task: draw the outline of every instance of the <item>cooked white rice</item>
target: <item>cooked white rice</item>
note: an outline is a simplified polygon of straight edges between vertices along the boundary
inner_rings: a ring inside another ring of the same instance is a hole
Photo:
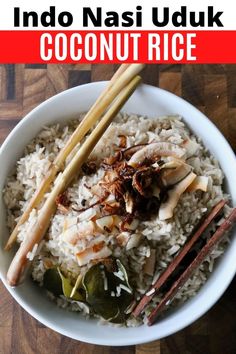
[[[120,141],[119,135],[127,135],[127,147],[138,144],[147,143],[154,141],[166,141],[178,144],[182,143],[189,137],[195,144],[194,155],[187,160],[196,174],[209,177],[208,189],[206,193],[200,192],[184,193],[179,202],[172,219],[160,221],[157,215],[150,220],[140,223],[132,237],[140,240],[139,246],[123,248],[118,246],[114,241],[113,235],[103,235],[99,236],[112,250],[114,256],[119,257],[127,268],[130,276],[130,282],[134,285],[136,299],[140,298],[156,280],[167,266],[185,242],[193,229],[205,212],[210,209],[225,196],[222,189],[223,173],[214,157],[205,149],[200,140],[193,135],[178,116],[154,119],[132,115],[119,115],[106,132],[92,153],[90,158],[99,163],[103,158],[108,157],[115,153]],[[43,129],[41,133],[25,148],[24,155],[17,163],[16,171],[8,180],[5,188],[4,197],[8,212],[8,227],[12,230],[19,216],[23,211],[33,194],[40,184],[50,165],[77,125],[78,121],[73,121],[67,126],[54,125]],[[33,259],[35,252],[38,252],[33,261],[32,272],[32,278],[41,285],[45,270],[53,264],[59,265],[63,272],[75,279],[79,273],[84,274],[90,265],[79,267],[75,254],[83,250],[91,241],[94,236],[88,235],[78,244],[73,246],[64,241],[63,232],[66,223],[72,225],[90,217],[91,211],[80,214],[72,209],[66,216],[59,211],[54,216],[46,237],[41,244],[36,246],[28,255],[29,260]],[[175,297],[174,303],[177,304],[184,301],[193,296],[205,282],[213,269],[215,260],[222,255],[227,240],[220,243]],[[104,175],[104,170],[100,167],[94,175],[88,176],[81,174],[69,189],[68,194],[73,208],[78,209],[90,205],[95,202],[97,198],[87,186],[97,185]],[[146,260],[150,255],[151,249],[156,249],[156,264],[154,276],[144,275],[143,268]],[[26,229],[34,224],[38,211],[33,210],[28,221],[20,227],[18,242],[22,241],[26,234]],[[58,305],[86,313],[90,310],[85,306],[67,302],[66,298],[61,297],[58,301]],[[134,326],[140,324],[138,320],[130,318],[125,325]],[[146,310],[146,315],[154,303],[160,301],[157,295]],[[228,210],[224,208],[227,215]]]

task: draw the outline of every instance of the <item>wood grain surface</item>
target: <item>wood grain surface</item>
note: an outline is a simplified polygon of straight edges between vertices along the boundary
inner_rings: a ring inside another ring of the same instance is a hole
[[[124,347],[110,347],[90,345],[67,338],[45,327],[25,312],[12,298],[0,282],[0,354],[112,354],[236,354],[236,284],[235,279],[224,295],[208,313],[190,326],[179,332],[162,340],[143,345]],[[0,65],[0,143],[2,143],[8,134],[24,115],[44,100],[68,88],[90,82],[109,79],[116,69],[115,65],[23,65]],[[166,89],[182,97],[193,104],[206,114],[220,129],[236,152],[236,65],[149,65],[143,74],[143,82]]]

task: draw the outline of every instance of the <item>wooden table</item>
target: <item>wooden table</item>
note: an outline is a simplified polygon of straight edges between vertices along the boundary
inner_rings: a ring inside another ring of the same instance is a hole
[[[207,314],[190,326],[176,334],[164,339],[144,345],[125,347],[107,347],[90,345],[67,338],[47,328],[28,315],[12,298],[0,283],[0,354],[72,354],[76,353],[83,354],[134,354],[179,354],[231,354],[236,353],[236,287],[235,280],[220,300]],[[92,81],[105,80],[110,78],[115,69],[114,65],[0,65],[0,144],[24,115],[44,100],[68,88]],[[236,65],[149,65],[143,74],[143,82],[166,89],[184,98],[206,113],[222,132],[236,151]]]

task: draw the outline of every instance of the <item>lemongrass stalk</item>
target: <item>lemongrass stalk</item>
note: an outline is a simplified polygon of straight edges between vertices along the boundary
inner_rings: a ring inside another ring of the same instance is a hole
[[[108,87],[107,85],[107,89],[108,91],[113,83],[114,85],[114,83],[123,73],[131,64],[123,64],[119,66],[119,67],[114,74],[110,80]]]
[[[105,92],[96,102],[89,111],[86,115],[82,121],[79,126],[72,135],[68,141],[66,145],[61,151],[57,157],[54,163],[61,168],[61,165],[64,164],[65,159],[73,149],[77,144],[93,126],[102,115],[124,87],[144,68],[144,64],[132,64],[127,67],[127,69],[117,78]]]
[[[49,190],[50,186],[58,172],[62,169],[63,165],[69,153],[71,152],[70,149],[67,149],[68,153],[65,153],[66,146],[70,145],[73,150],[72,144],[76,144],[74,137],[81,128],[81,125],[84,126],[84,120],[77,128],[72,135],[72,136],[65,146],[59,153],[55,160],[51,165],[39,187],[34,194],[21,217],[20,217],[5,246],[5,250],[10,250],[16,240],[19,228],[28,218],[33,208],[37,207],[42,200],[46,192]],[[88,119],[91,113],[96,109],[96,105],[100,102],[104,95],[106,95],[110,88],[121,74],[128,68],[127,64],[122,64],[112,77],[108,85],[95,102],[87,114],[83,119]],[[81,134],[81,138],[78,137],[77,144],[82,139],[87,132],[85,129]],[[89,130],[88,125],[87,128]],[[70,141],[73,140],[73,142]]]
[[[28,253],[31,252],[35,244],[39,244],[48,228],[52,217],[55,211],[55,203],[56,197],[66,189],[73,179],[76,176],[82,165],[86,160],[114,118],[139,84],[141,80],[139,76],[135,76],[131,82],[124,88],[110,107],[96,127],[67,166],[62,174],[58,178],[43,206],[39,211],[36,222],[35,223],[31,230],[26,230],[26,235],[11,263],[7,275],[7,280],[10,286],[16,286],[21,280],[29,263],[27,256]]]
[[[90,109],[72,135],[64,147],[59,153],[55,160],[51,165],[45,177],[31,199],[24,212],[18,221],[7,242],[4,250],[9,250],[16,240],[19,228],[28,218],[32,209],[36,208],[41,202],[46,192],[48,191],[58,172],[62,170],[67,157],[75,147],[84,137],[91,128],[97,122],[108,107],[121,90],[123,88],[144,68],[144,64],[122,64],[112,78],[109,84]]]

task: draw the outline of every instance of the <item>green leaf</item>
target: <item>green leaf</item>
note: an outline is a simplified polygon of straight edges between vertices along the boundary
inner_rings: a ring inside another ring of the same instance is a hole
[[[94,310],[94,311],[106,320],[108,321],[112,321],[117,318],[120,313],[119,307],[118,306],[114,301],[109,298],[104,298],[99,301],[100,300],[96,299],[95,302],[90,303],[90,307],[91,305]]]
[[[64,295],[66,297],[73,300],[80,301],[84,301],[85,299],[84,289],[74,289],[69,278],[66,278],[62,273],[58,266],[57,268],[53,268],[49,269],[45,272],[43,281],[43,285],[47,290],[51,292],[56,296]]]
[[[125,268],[120,261],[113,259],[116,270],[119,272],[120,278],[115,274],[104,267],[102,263],[97,264],[91,267],[84,276],[83,283],[86,293],[86,301],[91,306],[95,313],[101,316],[106,320],[117,323],[121,323],[125,321],[126,317],[125,311],[129,306],[133,299],[133,293],[128,280],[128,276]],[[119,288],[121,284],[128,288],[129,292]]]
[[[127,272],[124,266],[118,258],[116,261],[116,262],[118,269],[118,271],[122,272],[124,280],[120,280],[119,285],[122,284],[130,290],[130,292],[125,291],[127,290],[122,289],[121,292],[121,294],[118,298],[117,296],[117,301],[120,311],[120,316],[115,319],[115,322],[118,323],[124,322],[125,318],[127,317],[125,313],[126,309],[127,310],[133,299],[133,291],[129,283],[128,276]]]
[[[95,312],[103,317],[104,319],[109,320],[117,316],[119,310],[117,306],[113,302],[109,293],[105,290],[104,277],[106,276],[105,269],[102,269],[103,266],[100,264],[96,264],[88,270],[84,277],[83,282],[84,287],[86,292],[86,300],[92,307]]]
[[[84,302],[85,300],[85,294],[83,290],[84,289],[79,289],[79,291],[76,291],[73,296],[70,296],[70,299],[81,302]]]
[[[44,288],[45,288],[56,296],[58,296],[62,294],[63,292],[61,278],[56,268],[52,268],[50,269],[49,269],[45,272],[43,280],[43,284]]]
[[[59,274],[61,279],[62,289],[63,290],[63,294],[65,297],[69,298],[73,288],[70,282],[70,280],[63,275],[60,270],[58,266],[57,270]]]
[[[113,267],[107,268],[101,263],[96,264],[89,269],[82,279],[81,275],[79,275],[74,286],[72,286],[70,279],[64,276],[59,267],[50,269],[45,272],[43,283],[45,288],[50,291],[56,296],[64,295],[67,298],[74,301],[85,302],[91,307],[94,312],[102,317],[106,320],[115,323],[123,323],[127,317],[125,312],[130,305],[133,299],[133,292],[129,282],[127,272],[124,266],[119,259],[113,259],[112,257]],[[122,284],[126,288],[124,289],[120,288]]]

